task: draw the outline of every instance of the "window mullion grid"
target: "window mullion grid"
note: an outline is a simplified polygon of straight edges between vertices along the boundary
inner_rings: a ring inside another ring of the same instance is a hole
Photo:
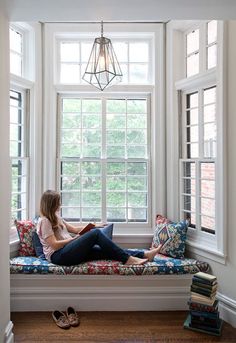
[[[128,211],[129,213],[128,204],[128,161],[127,144],[127,130],[128,116],[127,118],[128,112],[128,107],[127,98],[124,100],[126,101],[126,105],[125,109],[126,113],[125,126],[125,160],[126,182],[126,221],[128,224]]]
[[[207,68],[207,53],[206,49],[207,41],[207,36],[206,23],[202,23],[199,28],[199,72],[206,72]]]
[[[102,192],[101,197],[101,209],[102,213],[101,214],[101,218],[102,222],[106,222],[107,221],[106,204],[106,190],[107,170],[107,165],[106,146],[106,101],[107,101],[105,97],[103,95],[102,100],[102,146],[101,173],[102,171],[101,178],[101,183],[102,187],[101,192]]]

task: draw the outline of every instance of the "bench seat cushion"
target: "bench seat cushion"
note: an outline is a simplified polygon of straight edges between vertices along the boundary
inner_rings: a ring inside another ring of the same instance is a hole
[[[146,263],[145,265],[137,266],[133,265],[129,266],[124,265],[119,262],[110,260],[103,260],[86,262],[75,266],[61,266],[50,263],[47,260],[30,256],[29,257],[21,256],[10,259],[10,274],[46,274],[67,275],[65,274],[74,275],[139,275],[172,274],[193,274],[200,271],[207,272],[209,268],[208,263],[193,259],[187,258],[181,259],[177,259],[158,254],[157,254],[153,262]]]

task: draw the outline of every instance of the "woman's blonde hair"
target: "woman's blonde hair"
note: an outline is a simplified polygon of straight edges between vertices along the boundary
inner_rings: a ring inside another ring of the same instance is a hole
[[[56,212],[60,206],[60,194],[57,192],[52,190],[48,190],[43,193],[43,194],[41,198],[40,205],[40,209],[41,215],[45,217],[49,220],[52,225],[53,228],[55,229],[59,227],[58,216],[57,218]]]

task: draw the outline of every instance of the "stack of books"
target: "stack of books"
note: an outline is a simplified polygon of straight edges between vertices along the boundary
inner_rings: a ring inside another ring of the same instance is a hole
[[[218,304],[218,300],[216,299],[217,283],[217,279],[215,276],[201,272],[198,272],[193,276],[191,288],[191,296],[189,302],[189,306],[190,312],[184,324],[184,328],[220,336],[222,328],[222,321],[219,317]]]

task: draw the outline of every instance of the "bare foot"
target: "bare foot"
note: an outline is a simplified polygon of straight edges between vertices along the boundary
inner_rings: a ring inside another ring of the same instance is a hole
[[[151,260],[152,262],[156,254],[160,252],[162,246],[161,244],[156,248],[154,248],[148,251],[145,251],[144,254],[145,257],[148,258],[149,263]]]
[[[131,256],[130,256],[126,262],[125,265],[141,265],[147,262],[148,262],[148,258],[142,259],[137,257]]]

